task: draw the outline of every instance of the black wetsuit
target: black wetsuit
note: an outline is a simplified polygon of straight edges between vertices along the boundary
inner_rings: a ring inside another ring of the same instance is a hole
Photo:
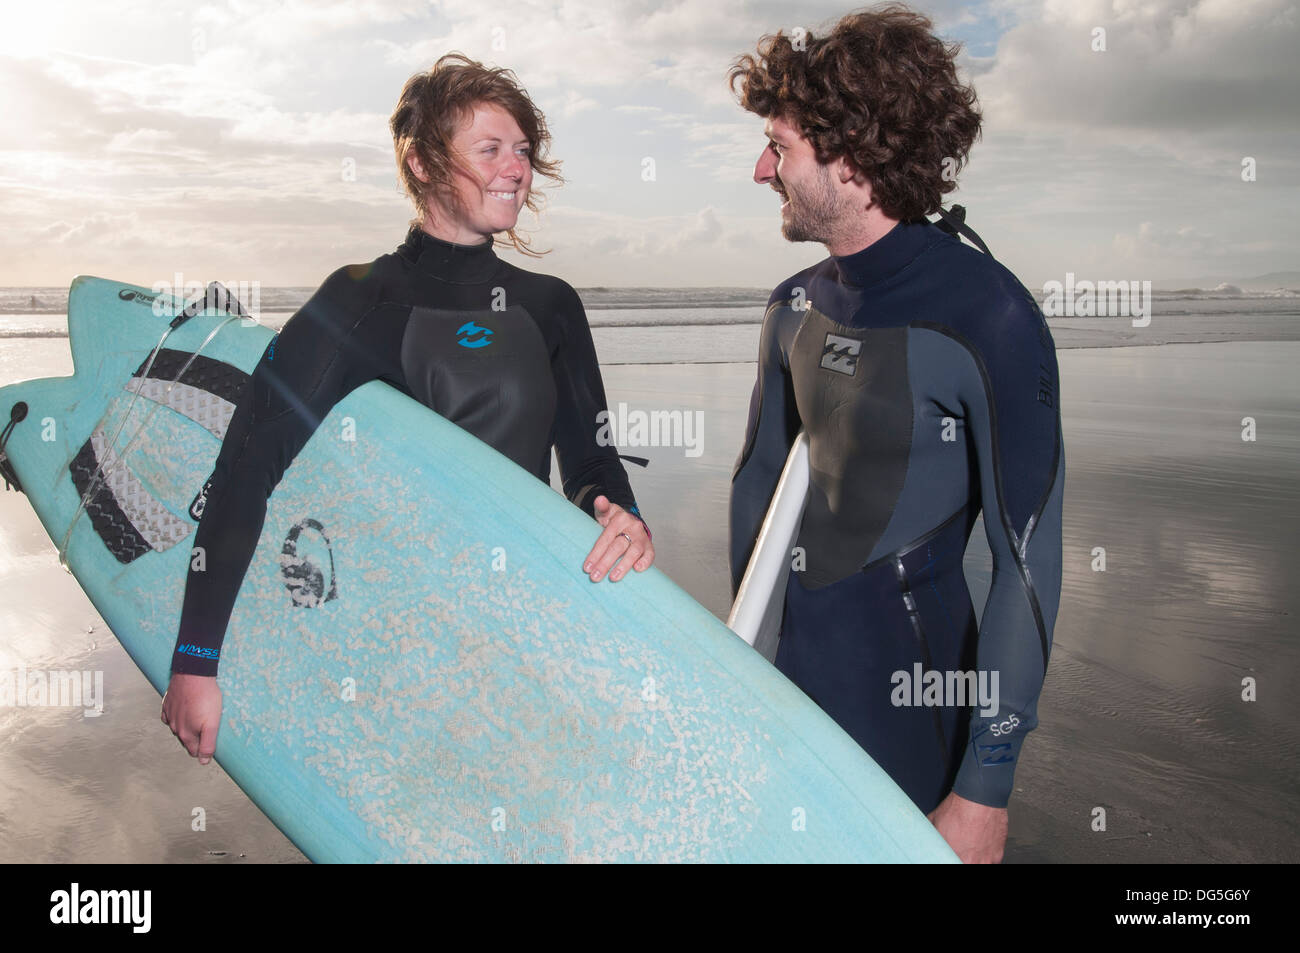
[[[208,485],[194,545],[205,550],[204,571],[189,571],[172,672],[216,675],[220,648],[238,592],[262,529],[268,498],[291,462],[333,406],[355,388],[371,380],[383,379],[484,441],[545,482],[549,480],[553,445],[558,458],[566,497],[590,514],[599,494],[636,514],[635,502],[615,447],[599,444],[597,414],[607,406],[589,327],[578,294],[561,279],[521,270],[497,258],[490,243],[473,246],[450,244],[413,228],[397,251],[367,264],[344,267],[332,274],[267,347],[233,416]]]
[[[734,474],[731,504],[732,586],[738,586],[792,441],[802,427],[810,438],[811,487],[794,567],[788,586],[777,665],[866,749],[924,811],[932,811],[949,791],[991,807],[1006,806],[1020,748],[1035,719],[1059,599],[1064,468],[1054,344],[1037,304],[1007,268],[927,223],[902,223],[858,254],[827,259],[780,284],[769,300],[746,440]],[[922,673],[997,672],[1000,708],[988,716],[951,703],[954,696],[930,695],[937,707],[909,688],[919,665]],[[991,588],[981,623],[977,625],[961,565],[969,535],[981,507],[994,563]]]

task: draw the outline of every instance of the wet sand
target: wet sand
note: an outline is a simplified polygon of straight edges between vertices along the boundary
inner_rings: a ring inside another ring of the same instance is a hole
[[[1008,862],[1295,861],[1300,854],[1300,737],[1289,681],[1300,665],[1294,620],[1300,601],[1293,586],[1300,488],[1300,389],[1291,368],[1300,355],[1298,343],[1229,343],[1061,351],[1067,462],[1063,595],[1049,674],[1040,705],[1040,727],[1025,744],[1011,814]],[[0,668],[103,670],[107,699],[102,716],[85,718],[77,709],[0,707],[0,861],[300,861],[304,859],[216,766],[197,767],[158,720],[159,699],[56,558],[55,550],[22,495],[0,492]],[[611,405],[703,412],[701,455],[688,457],[682,448],[625,448],[652,460],[648,469],[628,468],[642,507],[655,533],[659,566],[714,613],[725,614],[728,598],[725,534],[729,477],[742,439],[754,365],[619,365],[604,371]],[[66,339],[10,339],[0,347],[0,382],[71,372]],[[988,556],[978,527],[966,564],[978,597],[988,585]],[[1241,701],[1242,678],[1258,679],[1258,702]],[[1257,440],[1243,443],[1241,418],[1256,418]],[[207,831],[191,830],[193,808],[205,808]],[[1097,545],[1106,548],[1106,572],[1091,570]],[[1106,809],[1107,830],[1090,829],[1096,807]]]

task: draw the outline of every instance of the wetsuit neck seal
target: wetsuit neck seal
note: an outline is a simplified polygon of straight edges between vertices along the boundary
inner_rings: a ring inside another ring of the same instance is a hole
[[[493,249],[493,242],[489,241],[476,245],[457,244],[436,238],[413,225],[397,252],[415,264],[419,269],[439,279],[460,284],[477,284],[489,280],[497,270],[500,262]]]
[[[864,288],[877,284],[899,272],[942,235],[926,221],[899,222],[886,234],[858,252],[842,256],[831,256],[831,260],[842,283]]]

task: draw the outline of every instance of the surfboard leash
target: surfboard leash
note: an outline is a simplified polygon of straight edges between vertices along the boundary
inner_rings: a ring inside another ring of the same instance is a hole
[[[14,488],[20,493],[24,492],[20,482],[5,450],[6,445],[16,425],[27,417],[28,405],[22,400],[12,406],[10,413],[10,420],[0,432],[0,479],[4,479],[6,491]]]

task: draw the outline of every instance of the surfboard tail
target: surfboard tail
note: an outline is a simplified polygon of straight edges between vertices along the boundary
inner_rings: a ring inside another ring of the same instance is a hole
[[[727,622],[730,628],[770,659],[775,656],[783,612],[785,588],[791,569],[791,550],[798,536],[806,503],[809,479],[808,439],[801,430],[794,442],[765,517]]]

